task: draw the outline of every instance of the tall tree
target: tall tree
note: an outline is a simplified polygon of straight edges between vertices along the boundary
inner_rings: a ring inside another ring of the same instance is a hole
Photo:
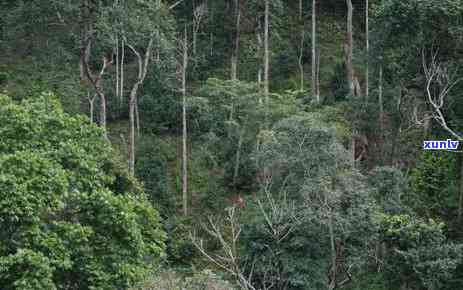
[[[347,8],[347,26],[346,43],[345,47],[346,57],[346,64],[347,80],[348,84],[349,92],[351,96],[355,96],[354,74],[353,61],[353,25],[352,21],[353,17],[353,9],[352,0],[346,0]]]
[[[183,39],[180,44],[181,46],[182,59],[181,70],[181,82],[182,86],[181,90],[182,94],[182,196],[183,214],[186,216],[188,213],[188,167],[187,136],[188,138],[187,131],[186,102],[186,75],[188,64],[188,38],[186,26],[185,26]]]
[[[316,0],[312,0],[312,93],[318,103],[320,103],[320,95],[318,86],[318,82],[317,63],[318,63],[317,56],[317,52],[316,31]]]
[[[365,29],[366,49],[366,63],[365,82],[365,98],[368,99],[369,95],[369,49],[370,45],[369,40],[369,0],[366,0],[365,9]]]
[[[231,64],[231,79],[235,81],[238,77],[237,78],[238,71],[239,53],[240,43],[240,39],[241,13],[240,0],[234,0],[235,12],[235,28],[234,43],[234,47],[232,51]]]
[[[132,51],[135,55],[138,63],[138,73],[137,78],[132,87],[129,98],[129,121],[130,125],[129,142],[130,151],[129,158],[129,170],[132,175],[135,173],[135,117],[137,101],[137,97],[139,88],[143,83],[146,77],[151,56],[152,52],[152,48],[154,39],[154,33],[150,38],[146,47],[144,56],[133,46],[127,42],[127,45]],[[136,126],[139,127],[138,121]]]
[[[303,64],[304,48],[305,32],[305,28],[303,14],[303,0],[299,0],[299,25],[301,30],[300,33],[300,42],[299,53],[298,62],[300,77],[300,90],[302,91],[304,88],[304,68]]]
[[[270,59],[269,42],[269,19],[270,15],[269,0],[264,0],[265,2],[264,23],[264,93],[266,100],[265,99],[266,104],[268,102],[269,94],[269,78],[270,62],[269,57]]]

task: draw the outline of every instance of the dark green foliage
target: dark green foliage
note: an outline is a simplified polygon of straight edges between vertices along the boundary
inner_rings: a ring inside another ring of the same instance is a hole
[[[398,288],[405,284],[412,289],[441,289],[453,275],[456,268],[463,255],[463,245],[448,242],[444,234],[444,224],[436,222],[431,219],[427,222],[420,219],[407,215],[383,215],[380,222],[381,228],[381,237],[389,248],[385,254],[385,269],[386,277],[390,283],[390,287]]]
[[[458,186],[457,155],[451,152],[437,152],[425,151],[422,155],[417,165],[413,170],[411,174],[411,184],[412,194],[407,196],[409,204],[420,214],[427,217],[442,218],[448,221],[455,217],[458,206],[459,190]]]
[[[320,224],[308,217],[299,221],[295,220],[294,213],[291,208],[283,199],[276,199],[276,206],[281,208],[282,214],[278,216],[272,216],[271,203],[264,203],[263,209],[275,223],[276,228],[296,225],[289,235],[285,237],[276,237],[266,220],[257,202],[249,203],[243,217],[243,250],[247,259],[247,265],[253,265],[253,284],[257,287],[263,287],[275,283],[277,289],[284,288],[294,290],[301,289],[325,289],[329,262],[328,236]],[[302,211],[302,208],[296,208],[295,211]]]
[[[121,169],[113,157],[114,153],[100,130],[83,117],[71,117],[64,113],[54,97],[45,95],[31,101],[25,100],[19,106],[3,94],[0,98],[0,118],[2,139],[0,143],[0,224],[2,231],[0,238],[0,283],[4,289],[125,289],[142,278],[158,264],[164,252],[165,233],[161,229],[159,215],[150,205],[134,179]]]
[[[382,207],[385,212],[392,213],[397,213],[404,210],[403,196],[408,192],[408,187],[407,180],[403,173],[395,168],[391,167],[378,167],[371,172],[369,182],[375,190],[374,191],[374,196],[377,201]]]
[[[136,175],[139,179],[144,181],[144,188],[148,197],[155,206],[159,206],[160,213],[166,215],[172,214],[175,210],[175,198],[170,189],[169,163],[176,156],[176,151],[172,151],[168,144],[156,139],[156,136],[148,135],[147,136],[143,135],[138,140],[137,152],[135,166]]]

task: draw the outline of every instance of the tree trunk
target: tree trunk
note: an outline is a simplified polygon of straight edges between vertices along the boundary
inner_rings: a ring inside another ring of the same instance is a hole
[[[234,48],[232,53],[231,62],[231,79],[236,81],[237,77],[238,65],[239,54],[240,42],[240,33],[241,17],[241,13],[240,0],[234,0],[235,7],[236,13],[235,37],[234,40]]]
[[[366,0],[366,11],[365,18],[366,28],[365,26],[366,34],[366,53],[367,57],[366,64],[365,83],[365,97],[367,101],[369,97],[369,0]]]
[[[383,66],[381,62],[379,69],[379,82],[378,93],[379,113],[379,118],[380,132],[381,136],[382,136],[384,128],[383,121],[384,116],[383,113]]]
[[[320,96],[320,49],[318,49],[317,52],[317,61],[316,78],[316,97],[317,95],[319,100]]]
[[[269,2],[270,0],[265,0],[265,13],[264,34],[264,90],[265,100],[266,104],[268,104],[269,92],[269,65],[270,67],[269,60],[270,57],[269,46]]]
[[[136,98],[138,87],[138,83],[136,83],[132,89],[130,94],[129,103],[129,122],[130,126],[129,133],[129,171],[131,175],[134,175],[135,169],[135,164],[134,166],[135,160],[135,106]]]
[[[121,100],[119,94],[120,90],[119,89],[119,67],[120,69],[119,60],[119,38],[117,34],[116,37],[115,45],[116,49],[115,48],[116,55],[116,83],[115,92],[116,98],[118,98],[121,106]]]
[[[263,44],[261,32],[261,23],[260,18],[258,18],[257,22],[257,34],[256,32],[258,47],[258,53],[259,59],[262,55],[262,50]],[[260,62],[258,62],[258,66],[257,79],[258,85],[260,86],[262,82],[262,66]]]
[[[348,10],[347,13],[347,30],[346,49],[345,47],[346,53],[346,61],[347,79],[349,90],[350,96],[355,96],[354,74],[353,63],[353,26],[352,22],[353,12],[352,0],[346,0]]]
[[[140,135],[140,119],[138,107],[138,98],[136,98],[135,105],[135,111],[136,123],[137,133],[137,137],[141,136]]]
[[[188,42],[186,26],[185,27],[183,45],[183,53],[182,76],[182,137],[182,180],[183,210],[183,214],[186,216],[188,213],[188,188],[187,155],[187,131],[186,108],[186,74],[188,62]]]
[[[317,90],[317,57],[316,36],[316,0],[312,0],[312,94],[315,99],[317,103],[320,103],[320,98],[319,94]]]
[[[129,129],[130,130],[129,135],[130,135],[129,139],[129,171],[133,176],[135,172],[135,123],[137,118],[136,113],[137,100],[137,96],[140,85],[142,85],[146,77],[147,73],[152,50],[152,45],[154,40],[155,39],[151,38],[147,46],[144,57],[141,56],[141,55],[132,45],[128,44],[127,45],[132,51],[136,56],[138,63],[138,76],[136,81],[132,87],[129,98],[129,120],[130,124]]]
[[[302,0],[299,0],[299,24],[301,27],[300,35],[301,33],[299,52],[298,63],[300,75],[300,90],[303,91],[304,89],[304,76],[303,57],[304,47],[305,33],[303,17],[303,7]]]
[[[240,159],[241,151],[244,135],[244,128],[242,128],[240,134],[237,149],[236,153],[236,157],[234,170],[233,179],[233,186],[236,187],[237,180],[239,171]]]
[[[104,135],[107,136],[106,131],[106,114],[107,116],[106,109],[106,99],[105,94],[101,91],[99,92],[100,102],[100,127],[102,127],[105,131]]]
[[[119,95],[121,104],[123,103],[124,85],[124,71],[125,53],[125,42],[126,41],[122,40],[121,51],[121,55],[120,74],[120,91]]]

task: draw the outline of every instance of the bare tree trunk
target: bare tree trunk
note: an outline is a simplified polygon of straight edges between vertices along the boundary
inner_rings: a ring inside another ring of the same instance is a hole
[[[137,137],[141,136],[140,135],[140,120],[138,106],[138,98],[136,98],[135,107],[136,126],[137,130]]]
[[[271,0],[265,0],[265,14],[264,35],[264,93],[266,100],[265,99],[266,104],[268,104],[269,92],[269,71],[270,67],[269,60],[270,57],[269,46],[269,2]]]
[[[240,133],[237,150],[236,153],[236,157],[234,170],[233,179],[233,186],[236,187],[236,186],[239,170],[240,161],[241,151],[244,135],[244,128],[242,128]]]
[[[129,171],[131,175],[134,175],[135,171],[135,116],[135,108],[136,96],[138,88],[138,84],[135,84],[131,91],[129,99],[129,125],[130,123],[129,132]]]
[[[192,53],[195,57],[196,56],[197,48],[197,38],[196,21],[196,16],[195,18],[196,12],[196,8],[195,1],[193,1],[193,9],[194,21],[193,19],[194,25],[193,32],[192,39],[193,37],[192,44]]]
[[[116,54],[116,83],[115,92],[116,98],[118,98],[120,102],[121,100],[119,94],[120,90],[119,89],[119,70],[120,66],[119,61],[119,37],[117,34],[116,36],[115,50]],[[121,106],[121,101],[120,104]]]
[[[356,163],[355,148],[355,130],[352,134],[351,141],[351,147],[352,163],[352,168],[355,168],[356,167]]]
[[[86,80],[90,82],[100,99],[100,125],[104,130],[104,135],[107,139],[106,126],[106,100],[105,95],[103,89],[103,77],[105,73],[107,68],[112,65],[114,59],[108,59],[105,55],[102,60],[102,67],[97,74],[93,73],[90,68],[88,62],[89,57],[91,48],[91,39],[87,37],[85,47],[82,47],[81,52],[81,67],[84,74]]]
[[[188,175],[187,168],[187,131],[186,108],[186,74],[188,63],[188,40],[186,27],[185,25],[184,38],[182,46],[183,50],[182,78],[182,139],[182,177],[183,213],[185,216],[188,215]]]
[[[263,44],[261,33],[261,23],[260,18],[258,18],[257,22],[257,32],[256,36],[257,36],[258,49],[258,53],[259,57],[261,57]],[[257,81],[259,85],[260,86],[262,82],[262,67],[261,63],[258,64]]]
[[[329,289],[331,290],[336,288],[336,278],[337,280],[336,274],[337,270],[336,263],[336,249],[334,232],[333,217],[332,209],[330,207],[328,203],[327,193],[325,193],[325,206],[328,212],[328,227],[330,240],[331,258],[331,269],[330,282]]]
[[[210,32],[210,54],[211,58],[213,56],[214,48],[214,36],[213,32]]]
[[[300,75],[300,91],[304,90],[304,75],[303,58],[304,46],[305,34],[305,30],[303,18],[303,5],[302,1],[304,0],[299,0],[299,24],[301,27],[301,32],[299,52],[298,63]]]
[[[125,41],[123,38],[122,42],[121,51],[121,55],[120,74],[120,91],[119,95],[121,104],[123,103],[124,87],[124,72],[125,54]]]
[[[241,17],[241,13],[240,0],[234,0],[234,2],[236,13],[236,19],[234,44],[234,48],[232,53],[231,62],[231,79],[236,81],[237,77],[238,65],[239,54],[240,42],[240,33]]]
[[[319,99],[320,97],[320,49],[318,49],[317,52],[317,62],[316,79],[316,97],[317,95]]]
[[[312,0],[312,93],[318,104],[319,102],[320,104],[320,98],[319,94],[317,90],[317,57],[316,36],[316,0]]]
[[[147,73],[152,50],[152,45],[154,40],[152,36],[147,46],[144,57],[131,45],[127,43],[127,45],[132,51],[136,56],[138,63],[138,77],[131,90],[129,98],[129,118],[130,124],[129,128],[130,132],[129,133],[130,137],[129,138],[129,171],[133,176],[135,172],[135,128],[136,116],[137,96],[139,88],[143,83],[146,77]]]
[[[365,26],[366,34],[366,53],[367,57],[366,64],[365,85],[365,97],[367,101],[369,97],[369,0],[366,0],[366,14],[365,18],[366,28]]]
[[[353,26],[352,22],[353,12],[352,0],[346,0],[348,10],[347,13],[347,28],[346,51],[346,61],[347,79],[349,90],[350,96],[355,96],[354,74],[353,63]]]
[[[382,136],[384,128],[383,123],[384,114],[383,113],[383,66],[381,62],[379,69],[379,82],[378,95],[379,111],[380,133]]]
[[[90,117],[90,122],[93,123],[94,121],[94,101],[96,97],[96,94],[93,95],[93,97],[90,97],[90,93],[88,90],[87,94],[87,98],[89,103]]]

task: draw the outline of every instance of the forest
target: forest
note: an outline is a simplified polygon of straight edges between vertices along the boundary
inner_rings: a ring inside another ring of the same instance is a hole
[[[372,290],[463,290],[463,154],[463,27],[463,0],[0,0],[0,290]]]

